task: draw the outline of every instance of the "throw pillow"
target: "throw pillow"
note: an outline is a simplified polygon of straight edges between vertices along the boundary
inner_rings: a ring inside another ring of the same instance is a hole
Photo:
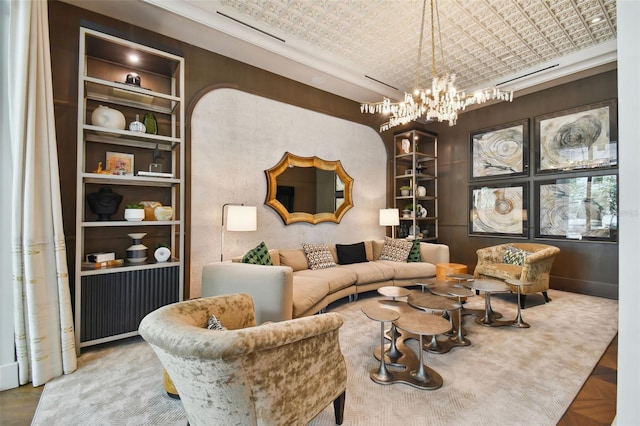
[[[385,241],[379,258],[382,260],[389,260],[399,262],[407,262],[407,259],[413,245],[414,244],[410,241],[385,237]]]
[[[208,320],[207,327],[210,330],[218,330],[222,331],[223,330],[227,330],[227,328],[218,320],[216,316],[212,314]]]
[[[420,251],[420,241],[418,240],[413,240],[411,249],[407,259],[407,262],[420,262],[422,261]]]
[[[264,242],[261,242],[258,246],[247,252],[242,258],[242,263],[254,264],[261,265],[273,265],[268,249]]]
[[[328,245],[324,244],[302,244],[305,255],[310,269],[314,270],[319,269],[323,269],[337,266],[331,253],[329,250]]]
[[[509,245],[507,245],[504,252],[503,257],[504,263],[518,265],[522,266],[526,257],[531,254],[531,253]]]
[[[352,244],[346,245],[340,244],[336,244],[336,250],[338,258],[338,263],[342,265],[367,262],[366,253],[364,242],[359,243]]]

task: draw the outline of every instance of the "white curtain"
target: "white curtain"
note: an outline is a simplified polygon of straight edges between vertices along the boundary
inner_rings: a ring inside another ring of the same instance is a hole
[[[12,161],[12,275],[14,299],[15,339],[20,385],[31,381],[36,387],[62,374],[73,372],[77,366],[72,315],[61,206],[54,117],[47,6],[46,0],[21,1],[15,0],[11,2],[10,14],[8,79],[9,83],[9,120]]]

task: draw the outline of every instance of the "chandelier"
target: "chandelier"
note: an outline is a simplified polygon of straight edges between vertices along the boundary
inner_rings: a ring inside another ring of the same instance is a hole
[[[468,105],[485,103],[490,100],[513,101],[513,92],[502,91],[496,88],[478,90],[472,95],[468,95],[463,91],[458,91],[454,86],[456,74],[446,72],[441,76],[437,74],[435,59],[436,44],[435,39],[435,17],[437,17],[437,23],[442,60],[444,64],[444,53],[440,28],[439,16],[436,3],[434,15],[434,4],[437,0],[430,0],[431,8],[431,42],[432,82],[430,88],[419,89],[421,61],[427,0],[424,0],[423,5],[421,27],[415,78],[415,90],[413,94],[405,93],[403,101],[399,102],[393,102],[388,98],[384,97],[382,102],[361,104],[361,113],[380,113],[389,116],[389,121],[380,126],[380,132],[417,120],[423,117],[427,120],[448,121],[450,126],[455,126],[459,111],[464,110]]]

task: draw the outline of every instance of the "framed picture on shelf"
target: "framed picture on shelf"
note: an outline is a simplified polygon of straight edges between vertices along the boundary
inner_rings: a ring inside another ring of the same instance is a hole
[[[523,183],[480,185],[469,186],[469,204],[470,208],[469,223],[469,235],[523,237],[528,237],[527,207],[528,193],[528,182]]]
[[[529,119],[518,121],[476,131],[470,134],[470,181],[521,176],[529,175],[528,163],[529,157]]]
[[[617,241],[618,194],[617,181],[617,175],[609,174],[608,175],[562,178],[545,181],[539,181],[535,183],[536,198],[539,202],[537,208],[535,234],[536,238],[548,238],[582,240],[611,241]]]
[[[134,155],[125,153],[113,152],[108,151],[106,154],[106,160],[107,170],[111,172],[111,174],[118,175],[133,175],[134,165]]]
[[[617,104],[614,99],[597,103],[536,117],[534,129],[536,160],[536,173],[549,173],[606,167],[613,167],[617,165]]]

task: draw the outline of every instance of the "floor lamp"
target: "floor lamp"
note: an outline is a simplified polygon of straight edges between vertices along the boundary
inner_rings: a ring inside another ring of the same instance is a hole
[[[222,206],[222,215],[221,248],[220,260],[223,261],[224,251],[224,240],[225,230],[230,231],[237,231],[241,232],[250,231],[255,231],[257,228],[257,210],[256,206],[245,206],[244,204],[232,203],[227,203]],[[225,209],[227,213],[227,219],[225,223]]]
[[[395,238],[395,226],[399,225],[399,209],[395,208],[389,209],[380,209],[379,214],[379,226],[392,226],[392,238]]]

